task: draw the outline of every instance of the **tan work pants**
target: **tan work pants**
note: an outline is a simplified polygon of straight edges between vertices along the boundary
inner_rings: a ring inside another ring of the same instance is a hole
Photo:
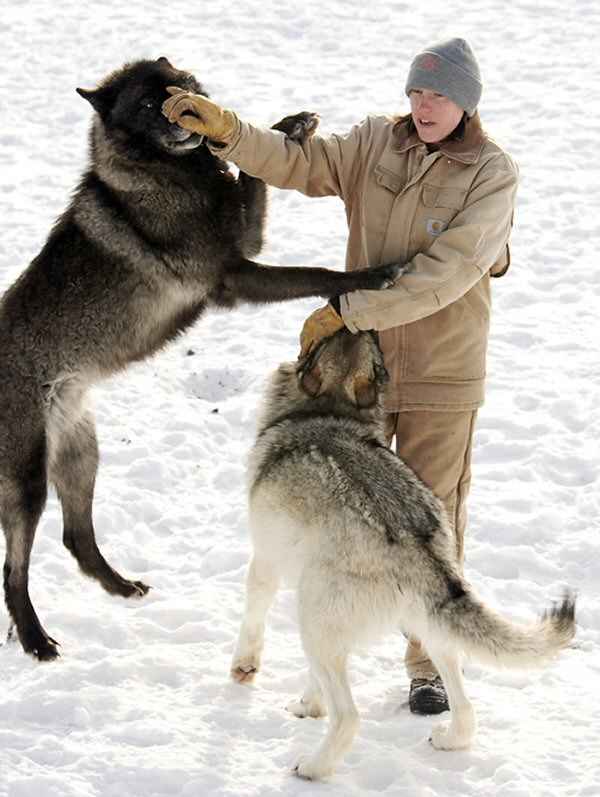
[[[389,413],[387,417],[387,432],[390,445],[395,436],[395,448],[398,455],[434,493],[443,503],[455,535],[458,560],[462,568],[464,557],[464,537],[467,518],[466,503],[471,481],[471,453],[476,411],[410,411]],[[427,653],[418,640],[410,639],[406,650],[405,665],[409,678],[430,678],[438,674]]]

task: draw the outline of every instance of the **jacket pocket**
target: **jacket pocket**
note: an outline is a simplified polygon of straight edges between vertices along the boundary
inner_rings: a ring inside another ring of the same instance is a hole
[[[486,356],[489,326],[489,309],[486,296],[487,286],[478,283],[469,292],[438,311],[406,326],[406,350],[404,354],[404,377],[410,381],[443,382],[457,382],[481,379],[485,376]]]
[[[422,201],[424,206],[432,208],[437,207],[460,210],[463,206],[468,191],[455,188],[442,187],[424,183],[422,189]]]
[[[400,176],[384,167],[380,164],[377,164],[374,169],[376,182],[381,186],[391,191],[395,194],[399,193],[402,187],[402,180]]]
[[[432,184],[424,183],[420,188],[420,204],[411,228],[410,251],[413,257],[417,252],[426,252],[439,235],[445,231],[463,206],[467,192],[458,188],[437,186]]]

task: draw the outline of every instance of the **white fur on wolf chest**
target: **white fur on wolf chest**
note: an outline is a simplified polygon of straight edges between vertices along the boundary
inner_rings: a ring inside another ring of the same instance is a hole
[[[144,296],[139,299],[139,319],[146,323],[151,323],[153,328],[160,328],[169,323],[182,312],[196,305],[206,297],[206,291],[198,290],[198,285],[190,286],[174,279],[166,284],[162,284],[155,294]]]

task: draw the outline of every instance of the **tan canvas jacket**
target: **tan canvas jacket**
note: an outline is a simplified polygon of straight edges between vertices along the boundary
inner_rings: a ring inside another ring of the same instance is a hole
[[[391,379],[388,410],[425,409],[473,409],[483,402],[490,305],[490,274],[501,275],[509,265],[508,244],[519,172],[511,158],[482,131],[477,114],[467,123],[464,138],[443,143],[438,151],[430,152],[413,131],[407,116],[397,121],[386,117],[369,117],[344,136],[314,137],[301,146],[287,140],[282,133],[258,129],[244,123],[230,145],[212,150],[221,157],[233,161],[243,170],[278,188],[296,189],[310,196],[338,195],[344,201],[349,229],[346,264],[349,269],[397,261],[410,264],[412,270],[387,291],[358,291],[340,297],[343,320],[350,330],[377,329]]]

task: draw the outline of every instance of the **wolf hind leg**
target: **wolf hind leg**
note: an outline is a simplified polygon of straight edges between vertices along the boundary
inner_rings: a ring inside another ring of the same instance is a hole
[[[450,721],[441,722],[434,726],[430,740],[435,748],[441,750],[450,750],[463,749],[469,747],[476,733],[476,716],[472,705],[465,691],[461,663],[458,654],[448,646],[449,640],[446,640],[446,645],[442,648],[427,641],[426,646],[431,658],[441,677],[447,692],[451,715]]]
[[[82,572],[98,581],[107,592],[125,597],[142,596],[148,592],[149,587],[140,581],[132,581],[123,577],[108,564],[97,546],[92,518],[92,509],[95,481],[98,464],[98,449],[93,417],[87,412],[71,428],[61,430],[50,460],[50,479],[55,485],[62,508],[63,518],[63,543],[76,559]]]
[[[350,688],[347,670],[347,662],[356,632],[360,632],[365,617],[360,607],[362,597],[357,591],[355,581],[323,566],[316,565],[306,569],[298,589],[299,621],[303,644],[312,676],[318,684],[329,716],[327,731],[320,745],[314,753],[300,757],[293,771],[300,777],[312,780],[328,776],[350,748],[359,727],[359,717]]]
[[[240,630],[237,644],[231,666],[231,677],[238,682],[251,682],[259,669],[264,642],[265,619],[279,586],[280,578],[273,563],[255,554],[250,563],[246,584],[246,602],[245,613]]]
[[[47,491],[45,450],[45,441],[28,459],[26,465],[10,477],[0,479],[0,520],[6,539],[6,552],[3,575],[5,600],[11,619],[9,630],[9,638],[13,637],[15,629],[25,651],[42,661],[51,660],[58,656],[57,643],[43,628],[32,605],[28,589],[28,574],[31,552],[37,526],[45,504]]]

